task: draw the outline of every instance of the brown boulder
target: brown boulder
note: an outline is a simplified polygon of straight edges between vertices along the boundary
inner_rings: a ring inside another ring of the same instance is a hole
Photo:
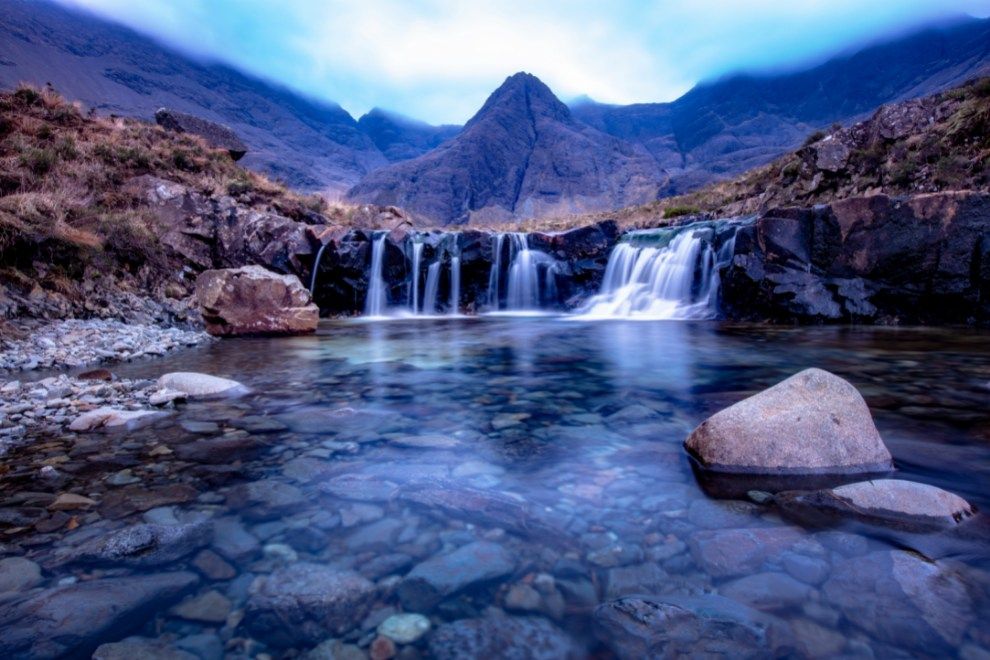
[[[715,414],[696,428],[685,442],[686,449],[707,469],[732,473],[771,474],[842,474],[883,471],[892,468],[892,457],[879,435],[865,401],[853,385],[835,375],[820,369],[807,369],[761,392]]]
[[[241,268],[204,271],[197,279],[196,295],[208,333],[217,336],[305,334],[316,331],[320,311],[312,301],[309,293],[295,275],[281,275],[257,266],[246,266]]]

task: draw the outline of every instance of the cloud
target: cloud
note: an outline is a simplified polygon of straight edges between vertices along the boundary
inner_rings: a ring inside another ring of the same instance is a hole
[[[600,101],[622,103],[671,100],[699,81],[741,69],[768,69],[802,63],[931,19],[963,13],[990,15],[990,0],[819,0],[618,0],[606,3],[589,0],[473,0],[231,0],[60,0],[108,16],[199,56],[222,60],[318,97],[335,100],[355,114],[377,105],[433,122],[464,122],[505,77],[523,69],[538,75],[564,99],[585,93]]]

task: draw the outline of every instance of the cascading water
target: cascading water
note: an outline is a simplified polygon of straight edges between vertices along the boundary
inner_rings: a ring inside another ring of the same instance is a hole
[[[371,266],[369,277],[369,285],[365,308],[365,315],[371,317],[380,317],[385,315],[387,304],[386,286],[383,277],[384,250],[387,234],[382,234],[373,240]]]
[[[311,296],[315,295],[315,289],[317,280],[317,276],[321,260],[328,243],[321,244],[321,246],[316,255],[312,269],[311,278],[309,289]]]
[[[507,282],[504,308],[500,298],[501,256],[504,234],[499,234],[495,240],[495,257],[489,279],[489,300],[493,311],[520,312],[530,312],[539,311],[545,303],[556,303],[556,286],[557,262],[546,253],[529,247],[527,234],[521,233],[508,234],[510,241],[510,259],[507,276]]]
[[[436,313],[437,295],[439,284],[439,280],[441,263],[439,259],[428,267],[426,286],[422,311],[425,314],[430,315]]]
[[[459,311],[460,291],[460,277],[461,273],[459,256],[451,256],[451,284],[450,307],[449,313],[452,315],[457,315]]]
[[[412,244],[412,266],[410,296],[409,306],[411,311],[414,315],[419,313],[419,284],[423,246],[423,242],[414,240]]]
[[[653,319],[697,319],[712,318],[716,315],[721,271],[732,260],[736,231],[740,223],[733,224],[720,246],[716,249],[716,226],[710,223],[698,223],[682,228],[642,231],[629,234],[627,240],[616,246],[610,256],[600,293],[592,297],[579,311],[579,317],[587,319],[628,318]]]

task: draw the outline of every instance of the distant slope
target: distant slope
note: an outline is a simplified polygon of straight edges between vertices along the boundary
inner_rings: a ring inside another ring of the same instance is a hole
[[[435,126],[399,115],[379,108],[375,108],[358,119],[359,129],[371,138],[374,143],[390,162],[397,162],[417,157],[438,146],[458,133],[463,127],[455,125],[445,125]]]
[[[352,200],[399,206],[441,223],[490,222],[547,214],[585,212],[654,200],[666,176],[644,149],[618,139],[575,120],[566,106],[535,76],[519,72],[505,81],[457,136],[421,157],[372,172],[348,193]]]
[[[166,106],[230,125],[252,148],[242,164],[276,176],[295,188],[343,192],[371,170],[388,162],[348,113],[335,104],[308,99],[283,88],[243,74],[226,66],[202,64],[132,31],[81,12],[72,11],[44,0],[0,0],[0,86],[10,88],[20,82],[50,83],[67,98],[79,100],[100,113],[134,116],[151,120],[156,109]]]
[[[990,72],[990,19],[964,19],[939,27],[934,27],[832,59],[820,65],[799,72],[773,75],[737,75],[696,87],[672,103],[613,106],[584,101],[571,108],[577,118],[609,134],[645,145],[672,177],[671,193],[683,192],[704,183],[741,172],[766,163],[796,146],[814,129],[861,118],[881,105],[933,93]]]

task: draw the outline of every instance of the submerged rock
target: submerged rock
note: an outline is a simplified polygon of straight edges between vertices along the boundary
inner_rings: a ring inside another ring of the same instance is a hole
[[[744,658],[782,657],[792,650],[786,629],[779,620],[724,597],[713,595],[697,596],[631,596],[603,603],[595,610],[594,619],[599,636],[617,656],[624,658],[669,657],[721,657]]]
[[[5,633],[0,639],[0,657],[39,657],[86,656],[107,639],[118,639],[132,629],[145,623],[151,614],[177,600],[198,582],[197,575],[187,572],[173,572],[134,577],[99,579],[48,589],[30,598],[6,605],[0,614],[0,629]]]
[[[504,658],[516,660],[576,660],[585,656],[575,641],[562,630],[546,619],[537,617],[491,616],[477,619],[463,619],[441,625],[432,635],[429,642],[430,655],[438,660],[459,660],[463,658]]]
[[[160,412],[148,410],[127,410],[103,407],[82,414],[70,423],[69,430],[79,432],[93,431],[102,428],[123,428],[127,430],[133,430],[151,423],[165,414]]]
[[[374,584],[353,572],[337,570],[317,564],[297,563],[256,581],[247,602],[242,625],[255,637],[277,647],[285,647],[316,644],[328,637],[346,633],[359,624],[367,613],[376,593]]]
[[[23,557],[8,557],[0,560],[0,595],[12,592],[20,592],[34,587],[41,583],[41,569],[36,563]]]
[[[807,369],[761,392],[715,414],[696,428],[685,442],[685,446],[704,468],[715,471],[763,474],[842,474],[884,471],[892,468],[892,457],[881,439],[863,398],[852,384],[822,369]]]
[[[86,543],[78,549],[71,550],[68,559],[75,562],[115,565],[148,566],[167,564],[186,556],[208,544],[211,538],[212,528],[208,522],[181,525],[138,524],[114,532]]]
[[[961,576],[938,563],[926,561],[909,552],[896,550],[874,552],[864,556],[845,560],[837,564],[830,579],[822,586],[825,599],[840,610],[851,623],[879,639],[893,645],[913,650],[922,649],[933,655],[959,647],[973,618],[973,604]]]
[[[411,610],[428,611],[445,598],[475,585],[509,575],[515,570],[515,559],[503,546],[489,542],[474,542],[445,555],[433,557],[414,567],[399,586],[398,595],[404,606]]]
[[[237,381],[195,372],[173,372],[162,375],[157,381],[158,387],[183,393],[187,398],[201,398],[225,396],[237,396],[248,392],[247,388]]]
[[[198,660],[198,656],[173,646],[161,640],[139,637],[130,637],[119,642],[109,643],[99,646],[93,654],[92,660]]]
[[[964,499],[952,493],[930,485],[898,479],[880,479],[853,483],[834,488],[808,492],[787,492],[777,495],[776,502],[784,512],[805,519],[848,517],[867,522],[916,530],[950,528],[975,515],[973,507]]]
[[[315,332],[319,318],[319,308],[313,303],[310,295],[295,275],[282,275],[258,266],[245,266],[237,269],[208,270],[199,275],[196,284],[196,295],[208,333],[217,336],[257,335],[291,335]]]
[[[411,644],[417,641],[430,630],[431,626],[430,620],[421,614],[411,613],[392,615],[378,626],[377,632],[399,644]]]

